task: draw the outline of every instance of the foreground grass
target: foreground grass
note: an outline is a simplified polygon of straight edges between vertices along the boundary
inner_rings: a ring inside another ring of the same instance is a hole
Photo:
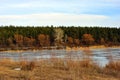
[[[80,61],[75,61],[70,59],[68,60],[63,59],[51,58],[52,59],[36,61],[31,62],[23,61],[19,62],[15,62],[9,59],[5,59],[0,61],[0,80],[119,80],[120,78],[120,62],[111,62],[107,65],[105,67],[101,68],[95,64],[90,60],[88,59]],[[15,70],[15,68],[21,68],[21,70]]]

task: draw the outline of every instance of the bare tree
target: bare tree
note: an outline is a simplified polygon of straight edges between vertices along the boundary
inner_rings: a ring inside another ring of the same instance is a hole
[[[64,32],[61,28],[55,28],[54,31],[54,36],[55,40],[53,41],[55,41],[55,45],[59,45],[63,42]]]

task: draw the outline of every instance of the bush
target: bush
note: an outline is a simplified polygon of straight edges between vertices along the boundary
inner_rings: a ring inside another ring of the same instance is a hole
[[[29,71],[30,69],[30,71],[34,69],[35,67],[35,62],[31,61],[31,62],[22,61],[24,62],[21,62],[21,70],[25,70]]]

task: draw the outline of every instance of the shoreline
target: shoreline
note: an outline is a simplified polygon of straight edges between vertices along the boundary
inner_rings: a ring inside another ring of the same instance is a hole
[[[112,46],[108,47],[103,45],[97,45],[99,46],[95,46],[83,47],[66,47],[66,50],[79,50],[92,49],[99,49],[112,48],[120,48],[120,46]]]
[[[94,46],[84,47],[86,46],[82,47],[84,46],[80,47],[82,46],[78,47],[71,47],[67,46],[64,48],[49,48],[51,47],[47,48],[38,48],[24,49],[20,48],[22,49],[9,49],[9,50],[6,48],[1,48],[4,49],[4,50],[0,50],[0,52],[18,52],[16,51],[21,52],[31,50],[32,51],[45,50],[54,50],[65,49],[67,51],[75,50],[79,50],[92,49],[98,49],[111,48],[120,48],[120,46],[113,46],[107,47],[103,45],[97,45],[99,46]],[[5,50],[5,49],[6,49],[7,50]]]

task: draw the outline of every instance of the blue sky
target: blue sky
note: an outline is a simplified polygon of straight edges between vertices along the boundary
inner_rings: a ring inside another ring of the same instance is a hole
[[[120,0],[0,0],[0,25],[21,25],[25,26],[27,25],[34,26],[45,25],[43,26],[49,25],[53,25],[58,26],[62,25],[69,26],[75,25],[73,26],[107,26],[116,27],[120,27]]]

